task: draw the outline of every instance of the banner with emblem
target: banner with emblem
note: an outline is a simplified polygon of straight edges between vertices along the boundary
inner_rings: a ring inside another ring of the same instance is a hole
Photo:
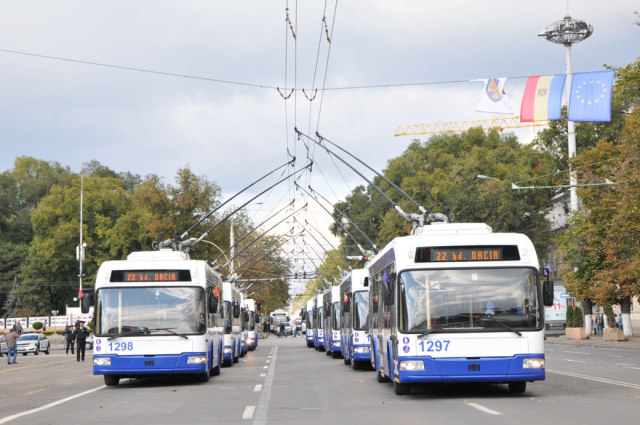
[[[557,120],[561,119],[562,96],[566,77],[566,75],[546,75],[529,77],[526,84],[521,106],[520,119],[521,122],[527,122]]]
[[[477,102],[476,109],[477,112],[485,112],[496,113],[513,114],[513,111],[506,93],[504,87],[507,78],[492,78],[488,79],[470,80],[473,81],[480,81],[484,83],[484,87]]]
[[[611,96],[615,71],[604,71],[588,73],[578,73],[574,74],[571,87],[568,110],[568,120],[573,121],[608,122],[611,121]]]

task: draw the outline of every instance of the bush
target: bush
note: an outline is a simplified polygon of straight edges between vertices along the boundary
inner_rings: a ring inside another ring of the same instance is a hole
[[[87,327],[88,327],[91,333],[93,333],[94,323],[93,319],[92,321],[91,321],[87,323]]]
[[[566,317],[566,327],[571,328],[575,327],[574,324],[574,307],[573,307],[569,305],[567,306]]]
[[[54,333],[54,331],[49,330],[41,332],[45,335],[53,335]]]
[[[32,328],[35,330],[39,330],[43,328],[43,323],[41,322],[36,322],[32,324]]]
[[[584,327],[584,315],[582,310],[580,307],[576,307],[573,313],[573,317],[574,327]]]
[[[59,330],[55,332],[57,335],[62,335],[64,334],[64,330]]]
[[[615,315],[612,307],[610,304],[606,304],[604,310],[604,314],[605,312],[606,319],[605,319],[609,328],[617,329],[616,328]]]

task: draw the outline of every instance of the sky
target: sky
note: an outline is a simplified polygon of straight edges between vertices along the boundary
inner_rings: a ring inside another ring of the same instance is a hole
[[[171,183],[178,168],[185,166],[219,184],[226,199],[290,158],[288,152],[296,157],[296,170],[306,166],[308,156],[314,158],[314,168],[297,182],[311,186],[332,202],[343,199],[356,186],[367,182],[319,149],[306,150],[307,139],[297,140],[294,128],[312,137],[316,132],[343,147],[377,170],[383,170],[388,160],[401,154],[412,138],[392,136],[398,125],[484,119],[498,116],[474,111],[482,85],[469,79],[510,77],[505,86],[517,116],[527,76],[565,72],[565,49],[536,35],[568,13],[566,0],[455,0],[445,1],[305,0],[203,1],[199,0],[7,1],[0,1],[0,171],[11,169],[16,156],[28,156],[55,161],[79,171],[83,163],[94,159],[116,171],[142,175],[158,174]],[[604,65],[626,65],[640,57],[640,33],[637,0],[572,0],[568,5],[570,15],[594,25],[594,35],[572,48],[573,72],[601,71]],[[248,206],[257,223],[295,197],[297,207],[303,206],[303,195],[286,182]],[[324,211],[311,200],[307,219],[325,233],[330,221]],[[245,202],[278,180],[271,179],[236,198]],[[195,77],[199,79],[128,70],[113,66]],[[43,56],[103,64],[111,67],[47,58]],[[287,20],[287,8],[295,39]]]

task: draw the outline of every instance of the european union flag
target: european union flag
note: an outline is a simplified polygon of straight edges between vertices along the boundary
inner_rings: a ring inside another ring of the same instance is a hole
[[[573,77],[569,99],[568,112],[568,121],[588,121],[607,122],[611,121],[611,97],[613,82],[615,71],[600,71],[602,72],[584,73],[575,73]]]

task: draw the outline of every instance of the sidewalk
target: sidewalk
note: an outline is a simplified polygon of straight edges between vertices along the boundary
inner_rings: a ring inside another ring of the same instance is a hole
[[[578,347],[585,347],[598,348],[640,351],[640,336],[628,337],[626,341],[614,342],[604,341],[604,338],[600,335],[591,335],[588,339],[582,340],[568,340],[564,334],[559,336],[547,336],[545,343],[547,345],[564,345]]]

